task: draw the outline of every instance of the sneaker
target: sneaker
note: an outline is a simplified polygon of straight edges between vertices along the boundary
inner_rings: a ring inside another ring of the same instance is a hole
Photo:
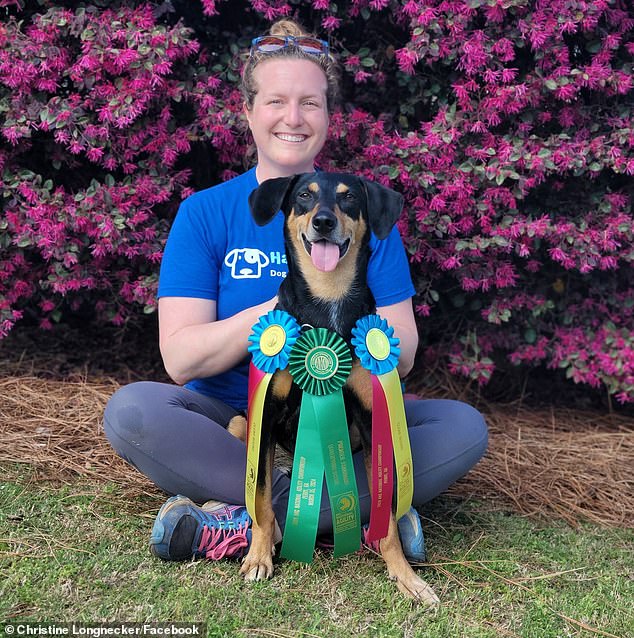
[[[187,497],[178,495],[169,498],[160,509],[154,523],[150,540],[150,551],[156,556],[164,560],[177,561],[195,558],[204,558],[215,560],[226,558],[240,558],[246,554],[251,540],[251,519],[244,506],[234,506],[210,500],[201,507],[197,506]]]
[[[419,515],[413,507],[412,507],[397,521],[399,536],[404,554],[409,563],[426,562],[426,557],[425,542]],[[368,524],[362,527],[362,542],[364,546],[369,548],[379,554],[379,541],[368,541],[367,538],[369,528]]]
[[[426,550],[423,532],[419,514],[413,507],[411,507],[397,522],[399,534],[405,557],[411,562],[426,562]]]

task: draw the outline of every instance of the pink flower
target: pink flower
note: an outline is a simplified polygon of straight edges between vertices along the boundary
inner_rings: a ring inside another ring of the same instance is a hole
[[[370,78],[372,77],[372,74],[362,70],[359,70],[355,72],[354,76],[354,80],[356,84],[364,83]]]
[[[427,304],[418,304],[415,309],[417,313],[418,314],[424,317],[429,317],[431,313],[431,309],[429,305]]]
[[[400,69],[404,72],[411,75],[414,73],[414,68],[419,60],[419,55],[414,51],[406,48],[402,48],[395,51],[397,63]]]
[[[103,148],[98,148],[94,147],[89,149],[86,153],[87,158],[91,161],[96,162],[100,160],[103,156],[104,152]]]

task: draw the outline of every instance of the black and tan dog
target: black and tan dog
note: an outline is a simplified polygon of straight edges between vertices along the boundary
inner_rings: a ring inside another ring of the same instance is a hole
[[[281,209],[285,217],[284,228],[288,273],[279,290],[277,307],[294,316],[300,325],[327,328],[336,332],[350,345],[351,331],[358,319],[375,311],[375,302],[366,280],[371,230],[380,240],[388,236],[402,209],[402,195],[380,185],[352,175],[320,172],[264,181],[248,198],[257,225],[266,225]],[[260,580],[272,576],[273,537],[275,521],[271,501],[271,477],[275,444],[279,444],[292,453],[296,440],[301,392],[285,369],[274,374],[266,398],[263,419],[256,507],[258,523],[253,525],[250,549],[240,569],[246,580]],[[364,369],[355,358],[343,392],[353,451],[362,445],[370,484],[371,456],[372,390],[370,372]],[[395,520],[392,514],[387,537],[380,541],[380,551],[387,565],[388,573],[406,595],[430,604],[439,602],[433,590],[415,574],[403,554]],[[230,432],[244,440],[246,424],[241,416],[230,423]]]

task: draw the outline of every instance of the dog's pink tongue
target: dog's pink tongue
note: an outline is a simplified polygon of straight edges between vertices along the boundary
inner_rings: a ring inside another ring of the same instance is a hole
[[[323,240],[312,243],[311,258],[314,266],[320,271],[329,272],[335,269],[339,260],[339,245]]]

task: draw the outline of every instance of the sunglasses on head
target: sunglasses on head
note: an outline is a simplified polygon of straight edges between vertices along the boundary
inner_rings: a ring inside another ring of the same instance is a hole
[[[326,41],[310,36],[288,36],[263,36],[257,37],[252,40],[250,54],[252,56],[257,53],[267,54],[276,52],[287,47],[296,47],[306,54],[313,55],[327,55],[330,47]]]

